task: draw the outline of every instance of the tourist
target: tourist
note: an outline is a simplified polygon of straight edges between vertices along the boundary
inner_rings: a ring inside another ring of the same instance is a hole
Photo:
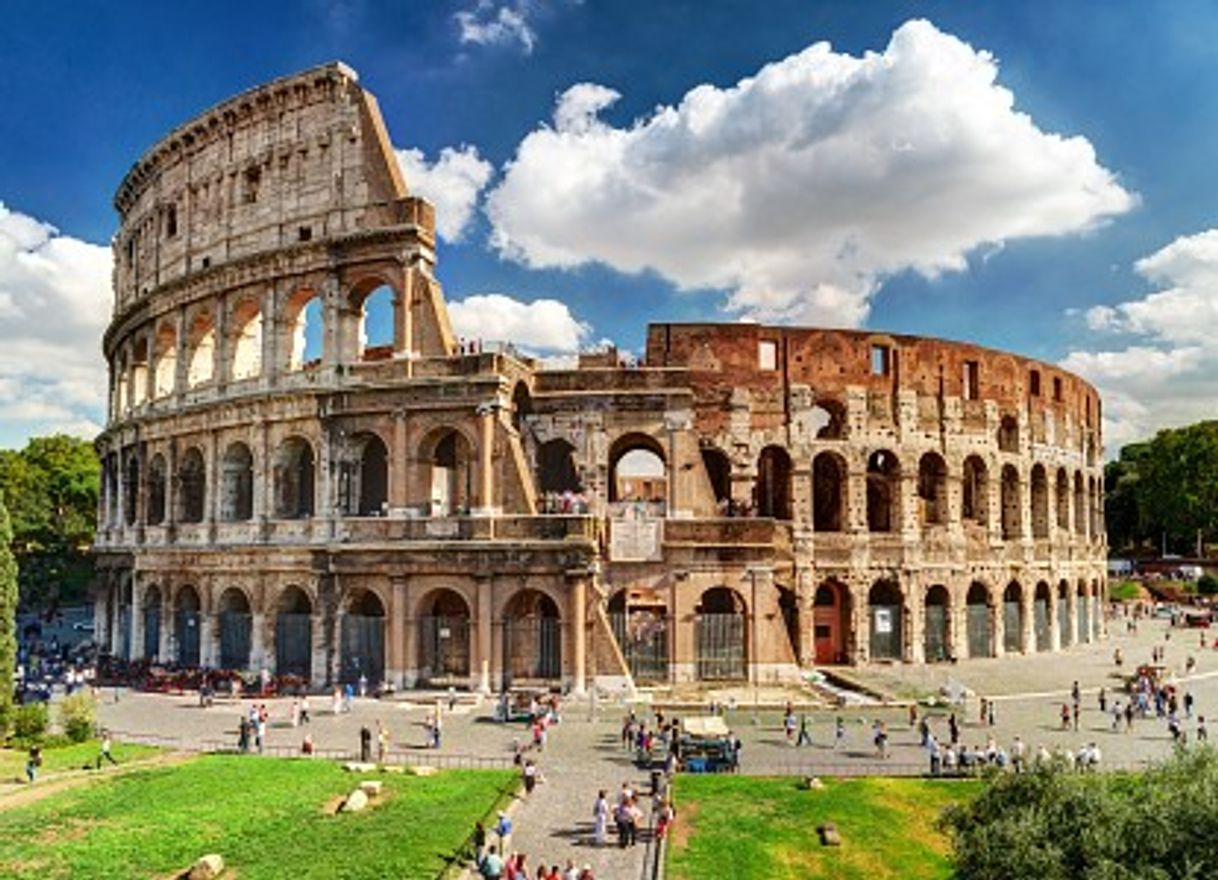
[[[605,846],[607,837],[607,824],[609,813],[609,808],[604,790],[600,790],[593,807],[594,829],[594,842],[596,846]]]
[[[513,829],[512,822],[503,810],[498,812],[498,820],[495,826],[495,832],[499,840],[499,851],[501,855],[507,855],[510,847]]]
[[[114,758],[111,753],[111,737],[108,730],[103,730],[100,745],[99,753],[96,762],[96,769],[100,770],[103,760],[107,761],[112,765],[117,766],[118,762]]]
[[[360,739],[360,759],[361,763],[370,763],[372,734],[370,729],[365,725],[361,727],[359,735]]]

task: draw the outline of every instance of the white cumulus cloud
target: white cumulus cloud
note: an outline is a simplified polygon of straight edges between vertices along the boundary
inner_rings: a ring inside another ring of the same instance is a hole
[[[1072,350],[1061,365],[1086,377],[1100,389],[1104,404],[1104,425],[1107,451],[1114,455],[1122,444],[1148,438],[1158,429],[1215,417],[1215,403],[1218,399],[1218,228],[1182,237],[1135,264],[1136,271],[1157,287],[1147,295],[1116,304],[1093,307],[1084,315],[1088,328],[1118,340],[1107,348]]]
[[[409,190],[429,200],[436,208],[437,234],[446,241],[455,242],[461,239],[473,216],[479,195],[493,174],[493,165],[481,158],[476,147],[463,145],[457,148],[445,147],[434,162],[429,163],[421,150],[412,148],[395,150]]]
[[[448,305],[449,316],[456,334],[461,337],[489,342],[510,343],[524,350],[535,353],[559,354],[577,352],[589,337],[592,328],[574,317],[566,304],[554,299],[542,299],[526,302],[498,293],[472,295]]]
[[[100,348],[111,305],[111,250],[60,234],[54,227],[0,204],[0,446],[20,446],[31,435],[62,431],[83,436],[96,434],[104,417],[107,375]]]
[[[532,267],[565,268],[597,261],[626,272],[654,269],[682,289],[728,290],[728,308],[749,319],[854,325],[865,319],[871,297],[885,277],[910,268],[929,277],[965,268],[970,251],[989,252],[1011,238],[1079,233],[1131,208],[1137,202],[1100,163],[1086,138],[1045,132],[1015,106],[1013,94],[997,83],[997,61],[927,22],[915,19],[897,28],[884,52],[852,57],[819,42],[725,89],[705,84],[625,127],[611,125],[599,117],[620,95],[594,82],[575,85],[559,97],[553,122],[527,134],[486,203],[494,244],[503,255]]]
[[[529,20],[534,9],[533,0],[520,0],[498,4],[490,0],[480,0],[470,9],[457,12],[454,17],[458,26],[460,42],[481,45],[507,45],[518,44],[525,54],[530,54],[536,43],[536,34]]]

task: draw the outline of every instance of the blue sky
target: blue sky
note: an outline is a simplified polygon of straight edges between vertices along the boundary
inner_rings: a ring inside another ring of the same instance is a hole
[[[167,130],[228,96],[266,80],[333,59],[346,60],[378,97],[395,146],[408,151],[407,183],[463,219],[441,244],[439,272],[461,328],[514,327],[532,349],[556,355],[606,338],[637,351],[649,320],[760,320],[864,326],[959,338],[1065,363],[1101,385],[1111,454],[1116,444],[1212,413],[1218,347],[1218,180],[1211,162],[1218,142],[1218,10],[1201,2],[600,2],[596,0],[450,0],[446,2],[128,3],[22,4],[0,0],[7,21],[0,38],[0,446],[20,445],[30,433],[63,429],[88,435],[103,419],[99,329],[109,311],[104,246],[116,225],[110,196],[130,164]]]

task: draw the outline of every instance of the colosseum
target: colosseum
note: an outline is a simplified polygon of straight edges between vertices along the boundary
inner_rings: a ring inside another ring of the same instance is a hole
[[[1102,637],[1106,585],[1099,399],[1093,387],[1054,365],[961,343],[873,332],[729,324],[650,324],[641,363],[625,365],[613,351],[582,355],[577,364],[554,370],[508,346],[493,351],[454,337],[436,270],[435,219],[431,204],[409,193],[375,100],[346,65],[331,64],[266,84],[222,103],[168,134],[135,164],[117,189],[113,318],[103,340],[111,377],[108,425],[96,443],[103,462],[95,596],[99,642],[117,657],[300,676],[318,687],[362,677],[394,687],[461,686],[485,692],[528,682],[572,691],[726,681],[785,682],[824,664],[918,663],[1056,650]],[[377,308],[391,332],[375,339]]]

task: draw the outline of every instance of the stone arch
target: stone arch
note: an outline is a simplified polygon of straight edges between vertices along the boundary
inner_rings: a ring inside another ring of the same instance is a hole
[[[249,667],[252,642],[252,612],[249,598],[245,591],[238,587],[229,587],[220,594],[217,602],[216,613],[218,621],[219,667],[223,669],[244,670]]]
[[[315,460],[312,445],[301,436],[293,435],[281,442],[275,453],[273,469],[274,482],[275,516],[281,519],[302,519],[312,517],[315,511]]]
[[[955,655],[954,647],[951,640],[951,629],[952,605],[950,592],[943,584],[934,584],[927,590],[924,600],[924,655],[926,662],[937,662],[952,659]]]
[[[474,471],[473,473],[473,446],[464,432],[452,427],[437,427],[427,434],[422,444],[421,460],[428,463],[429,469],[428,489],[430,515],[443,517],[467,514],[472,506]]]
[[[339,490],[340,508],[347,516],[381,516],[385,514],[388,500],[389,474],[389,456],[386,444],[378,433],[371,431],[360,431],[347,440],[344,456],[339,474]]]
[[[1003,594],[1002,612],[1003,616],[1003,645],[1004,653],[1021,653],[1023,649],[1024,613],[1023,589],[1019,581],[1013,580],[1006,587]]]
[[[1002,416],[997,433],[997,444],[1000,451],[1008,453],[1018,453],[1020,444],[1019,437],[1019,425],[1015,416],[1009,414]]]
[[[780,446],[770,445],[763,448],[758,458],[757,467],[757,475],[754,492],[754,504],[757,515],[782,520],[791,520],[792,497],[791,474],[792,467],[789,453]]]
[[[166,460],[163,454],[157,453],[151,459],[148,470],[148,501],[146,517],[146,522],[150,525],[159,525],[163,523],[166,515],[166,507],[167,471]]]
[[[215,376],[216,332],[214,319],[210,312],[205,309],[197,312],[189,322],[187,338],[187,388],[198,387],[213,381]]]
[[[200,523],[204,520],[207,492],[207,480],[206,467],[202,451],[197,447],[190,447],[184,453],[178,471],[180,488],[179,509],[179,521],[188,524]]]
[[[154,662],[160,659],[160,637],[163,596],[159,587],[154,584],[147,587],[144,592],[142,609],[143,625],[143,647],[142,656]]]
[[[177,376],[177,351],[178,347],[177,330],[171,323],[164,321],[158,325],[154,339],[152,367],[153,375],[153,398],[158,399],[171,395],[176,390]]]
[[[301,586],[288,585],[279,594],[275,602],[275,667],[277,675],[298,677],[307,681],[311,678],[312,668],[313,620],[314,605],[309,595]]]
[[[812,462],[813,496],[813,530],[820,532],[844,532],[848,497],[847,465],[844,458],[836,452],[824,451],[817,454]]]
[[[995,652],[991,610],[992,598],[989,586],[979,581],[974,581],[970,585],[966,595],[966,634],[970,657],[993,657]]]
[[[904,600],[902,588],[898,582],[888,579],[881,579],[872,584],[868,594],[870,642],[869,654],[871,660],[902,660],[904,651]]]
[[[888,450],[876,450],[869,455],[867,462],[866,480],[867,502],[867,519],[869,532],[891,532],[900,530],[900,464],[896,455]]]
[[[717,507],[724,510],[730,506],[731,498],[731,476],[732,468],[730,460],[726,453],[717,447],[705,444],[701,449],[701,453],[704,469],[707,475]]]
[[[564,438],[553,438],[539,445],[537,451],[538,483],[543,494],[554,495],[561,495],[568,492],[576,494],[582,493],[583,488],[575,461],[575,446]]]
[[[1053,603],[1052,590],[1048,583],[1042,580],[1037,583],[1035,590],[1033,602],[1033,623],[1035,646],[1036,652],[1049,651],[1052,647],[1052,631],[1053,621],[1052,617]]]
[[[1048,538],[1050,534],[1049,491],[1047,474],[1044,465],[1037,463],[1032,466],[1030,477],[1031,489],[1031,508],[1032,530],[1033,537],[1039,539]]]
[[[1018,470],[1012,465],[1008,464],[1001,468],[1001,517],[1002,534],[1003,540],[1016,540],[1022,537],[1022,512],[1020,482]]]
[[[667,461],[661,444],[651,435],[638,432],[631,432],[618,437],[611,446],[609,454],[609,502],[635,501],[647,503],[666,510],[667,488]]]
[[[850,622],[852,610],[850,593],[847,587],[836,579],[828,579],[819,585],[814,596],[813,609],[813,633],[815,663],[820,664],[837,664],[847,662],[847,641],[850,630]]]
[[[252,452],[244,442],[236,441],[229,444],[225,451],[221,462],[220,489],[220,520],[227,522],[241,522],[253,519],[254,475],[254,465]]]
[[[971,455],[965,458],[963,465],[962,490],[962,519],[984,527],[988,522],[988,469],[983,459],[977,455]]]
[[[261,375],[263,370],[262,359],[264,323],[261,304],[257,297],[248,295],[238,300],[229,315],[231,357],[229,367],[230,378],[234,381],[241,381],[255,378]]]
[[[510,681],[522,679],[541,680],[553,680],[561,677],[562,644],[562,617],[559,604],[547,593],[537,589],[525,588],[513,594],[506,603],[503,616],[505,633],[503,641],[505,656],[504,669]]]
[[[947,468],[946,463],[941,455],[934,451],[924,453],[919,460],[918,493],[919,505],[919,522],[924,526],[945,524],[947,520]]]
[[[183,667],[198,667],[201,662],[201,631],[202,627],[201,608],[201,599],[198,591],[193,585],[182,585],[176,592],[174,606],[174,622],[177,647],[176,661]]]
[[[295,289],[286,299],[283,310],[283,326],[288,332],[284,335],[279,356],[281,369],[288,373],[314,368],[319,365],[323,357],[325,326],[325,318],[323,301],[315,289],[307,286]]]
[[[343,603],[344,613],[342,617],[340,663],[340,681],[356,684],[363,678],[370,687],[377,688],[384,678],[384,653],[386,604],[375,590],[368,588],[356,588],[347,594]]]
[[[1056,513],[1055,520],[1056,527],[1063,531],[1069,531],[1071,526],[1069,513],[1070,499],[1070,484],[1066,469],[1061,467],[1057,472],[1055,490]]]
[[[700,681],[723,681],[742,680],[747,677],[747,661],[749,650],[747,627],[747,604],[738,591],[726,586],[716,586],[703,591],[695,609],[696,673]]]
[[[420,681],[428,683],[467,683],[471,670],[471,610],[466,598],[459,592],[450,588],[437,588],[426,594],[418,605],[419,648],[418,665]]]

